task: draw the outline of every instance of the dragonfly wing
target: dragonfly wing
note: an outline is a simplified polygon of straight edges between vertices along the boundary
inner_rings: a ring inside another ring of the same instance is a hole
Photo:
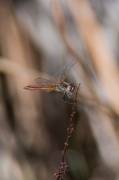
[[[48,89],[48,88],[53,87],[63,81],[64,81],[64,80],[70,71],[73,66],[76,62],[78,58],[76,60],[72,61],[67,66],[63,67],[54,74],[49,80],[42,78],[41,77],[34,80],[36,85],[37,84],[39,85],[37,86],[32,85],[34,86],[27,86],[25,87],[29,87],[25,89],[28,89],[29,88],[29,90],[35,90],[40,89],[48,92],[54,89],[50,88],[52,89]],[[37,88],[34,88],[35,87]]]
[[[43,88],[44,86],[44,88],[47,87],[45,88],[52,86],[53,85],[54,86],[55,85],[54,80],[55,79],[51,78],[49,80],[39,77],[40,78],[36,78],[34,81],[36,82],[34,83]]]
[[[34,83],[40,86],[44,86],[43,87],[55,85],[59,83],[60,82],[63,75],[64,74],[67,72],[67,67],[65,67],[67,66],[63,67],[59,70],[48,80],[40,77],[35,79],[34,81],[36,82]]]
[[[49,80],[39,77],[39,78],[34,79],[35,84],[47,84],[47,83]]]
[[[70,62],[67,66],[63,67],[54,74],[53,77],[50,78],[50,79],[52,82],[52,84],[57,84],[63,81],[64,81],[64,80],[70,71],[71,69],[78,59],[78,58],[75,60]]]
[[[53,84],[57,84],[60,83],[63,77],[66,73],[67,71],[67,67],[63,67],[55,73],[50,79],[53,83]]]
[[[64,74],[61,79],[61,81],[65,81],[64,80],[69,73],[71,69],[77,61],[79,58],[77,57],[76,59],[72,61],[66,66],[66,70]]]

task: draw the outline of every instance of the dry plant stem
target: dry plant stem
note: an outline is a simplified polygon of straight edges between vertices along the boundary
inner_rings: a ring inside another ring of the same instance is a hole
[[[75,111],[76,103],[77,95],[80,85],[79,83],[79,87],[78,85],[76,92],[75,91],[75,95],[73,99],[74,102],[72,106],[72,112],[70,118],[70,123],[68,128],[67,129],[67,133],[66,142],[64,144],[64,148],[62,152],[62,161],[60,166],[58,170],[54,175],[56,179],[57,180],[59,180],[63,175],[67,173],[68,166],[65,161],[65,155],[66,153],[69,140],[70,136],[71,137],[74,130],[74,129],[73,125],[74,126],[73,122],[74,114],[76,113]]]
[[[109,103],[113,110],[119,115],[119,95],[118,91],[119,83],[119,78],[118,69],[115,62],[116,62],[115,58],[108,44],[109,44],[103,31],[99,25],[94,12],[89,1],[90,0],[86,0],[80,1],[82,0],[77,0],[71,1],[67,0],[67,3],[69,7],[77,26],[77,27],[82,34],[84,38],[87,45],[89,51],[92,57],[91,59],[93,64],[95,68],[105,91],[106,96]]]
[[[70,35],[68,31],[67,32],[66,23],[64,19],[64,16],[62,11],[61,2],[57,0],[51,0],[52,8],[53,16],[60,32],[64,42],[65,42],[66,45],[69,52],[70,54],[71,52],[71,55],[77,56],[77,53],[75,49]]]
[[[10,76],[13,76],[21,79],[24,83],[24,84],[29,83],[31,82],[29,81],[33,79],[33,77],[44,76],[47,78],[49,78],[49,76],[47,74],[39,72],[40,71],[35,70],[32,68],[24,66],[19,63],[15,62],[12,62],[14,61],[8,58],[3,57],[1,58],[0,59],[0,72]]]
[[[35,61],[33,61],[34,54],[32,48],[33,50],[32,44],[30,47],[30,39],[23,32],[19,27],[17,20],[13,11],[12,6],[9,6],[8,3],[0,3],[0,47],[3,57],[7,57],[10,61],[11,67],[10,66],[8,70],[8,63],[6,62],[7,65],[5,66],[5,62],[1,62],[3,66],[7,68],[6,72],[11,72],[9,69],[12,67],[15,72],[18,76],[14,78],[9,78],[9,75],[7,78],[8,89],[9,93],[9,97],[10,97],[14,94],[15,101],[12,104],[14,114],[15,122],[15,129],[18,133],[23,144],[28,148],[33,145],[33,147],[37,149],[37,148],[42,152],[50,146],[47,133],[44,129],[45,129],[45,124],[39,125],[38,120],[40,118],[42,118],[42,113],[37,112],[37,104],[41,105],[39,99],[41,98],[37,98],[37,97],[36,93],[31,93],[23,92],[22,88],[27,83],[26,81],[28,80],[28,84],[30,80],[31,79],[27,79],[27,78],[25,74],[26,80],[24,81],[20,78],[20,74],[24,74],[23,69],[18,67],[35,67]],[[20,132],[23,130],[26,134],[23,139],[23,137]],[[43,131],[45,132],[44,134],[44,138],[46,137],[45,142],[42,136]],[[30,113],[28,112],[31,104],[32,104],[32,109],[31,107]],[[39,138],[41,141],[41,146],[38,144]],[[35,141],[36,137],[39,137]],[[18,70],[19,72],[16,71]]]

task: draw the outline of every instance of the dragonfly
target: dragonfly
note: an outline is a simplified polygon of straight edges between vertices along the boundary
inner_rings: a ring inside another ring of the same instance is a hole
[[[65,97],[67,94],[68,98],[73,98],[74,96],[75,85],[71,83],[65,82],[65,80],[71,69],[74,65],[77,62],[78,58],[74,60],[69,63],[68,65],[63,67],[56,72],[53,76],[48,79],[45,79],[41,77],[37,78],[34,80],[35,84],[36,85],[29,85],[24,87],[24,89],[29,90],[42,90],[48,92],[52,91],[63,92],[63,100],[68,103],[70,102],[66,101],[66,97]]]

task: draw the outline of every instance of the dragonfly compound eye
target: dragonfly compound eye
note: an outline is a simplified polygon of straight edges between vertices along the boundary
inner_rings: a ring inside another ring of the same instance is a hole
[[[67,90],[72,92],[75,88],[76,87],[72,84],[70,84],[67,86]]]
[[[68,92],[69,91],[71,91],[71,86],[69,84],[67,87]]]

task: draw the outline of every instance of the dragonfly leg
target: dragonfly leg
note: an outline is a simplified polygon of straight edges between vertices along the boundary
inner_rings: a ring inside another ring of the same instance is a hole
[[[62,99],[65,103],[65,96],[66,92],[64,92]]]
[[[75,104],[68,101],[66,101],[66,93],[70,99],[71,97],[65,92],[64,91],[63,97],[64,98],[62,98],[64,102],[72,105],[73,104]]]

